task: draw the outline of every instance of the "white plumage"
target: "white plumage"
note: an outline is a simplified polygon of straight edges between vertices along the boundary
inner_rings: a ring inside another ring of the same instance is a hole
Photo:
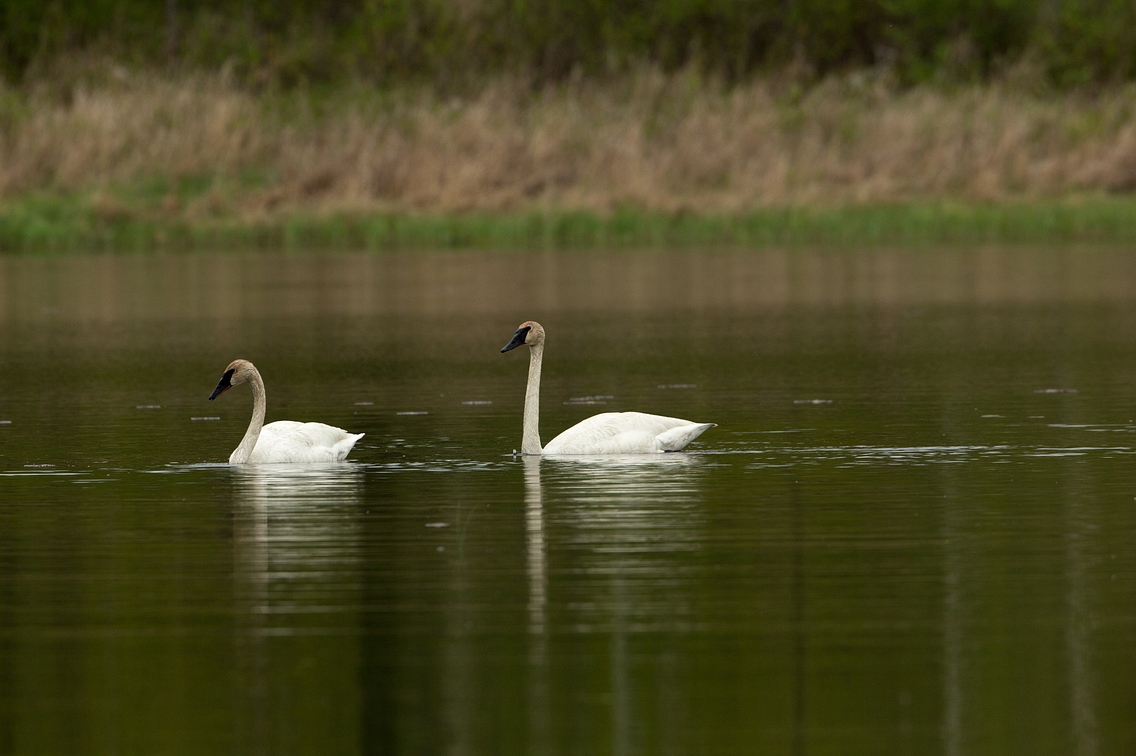
[[[248,382],[253,395],[254,406],[252,419],[244,437],[229,459],[230,464],[266,464],[320,462],[335,462],[345,460],[355,443],[366,434],[352,434],[334,426],[311,422],[278,421],[265,425],[266,399],[262,377],[250,361],[238,359],[230,364],[209,399],[213,399],[233,386]]]
[[[500,351],[505,352],[522,345],[530,347],[530,368],[525,402],[522,454],[628,454],[653,453],[680,450],[716,423],[695,423],[681,419],[635,412],[604,413],[591,417],[564,431],[542,448],[539,437],[539,388],[545,333],[539,323],[528,321],[519,327],[511,341]]]
[[[289,463],[294,462],[335,462],[345,460],[356,442],[366,434],[351,434],[337,427],[315,422],[276,421],[263,426],[252,452],[246,462],[254,464]],[[237,463],[235,450],[229,463]]]
[[[679,451],[714,424],[699,424],[681,419],[634,412],[603,413],[586,419],[561,433],[542,448],[543,454],[629,454],[649,452]]]

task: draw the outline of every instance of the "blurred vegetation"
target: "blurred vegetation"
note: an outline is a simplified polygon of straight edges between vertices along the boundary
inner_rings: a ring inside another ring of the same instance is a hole
[[[320,215],[300,212],[251,222],[226,217],[197,222],[129,212],[108,213],[106,207],[81,195],[25,197],[0,213],[0,253],[36,254],[104,251],[204,251],[222,249],[271,250],[514,249],[758,248],[776,246],[874,246],[927,247],[963,244],[1131,244],[1136,241],[1136,206],[1126,199],[1104,198],[1079,202],[1042,201],[994,205],[941,202],[798,208],[762,208],[740,213],[677,214],[626,209],[607,214],[584,211],[442,214],[375,213]]]
[[[671,71],[694,65],[729,81],[773,70],[792,70],[807,79],[850,68],[885,67],[906,84],[939,79],[977,81],[1027,59],[1058,85],[1109,83],[1136,78],[1136,4],[1129,0],[501,0],[220,0],[204,5],[175,0],[7,0],[0,8],[0,71],[11,84],[49,73],[77,55],[104,54],[130,64],[198,69],[225,69],[250,86],[294,86],[355,78],[381,83],[429,80],[443,87],[476,75],[519,72],[545,82],[578,75],[606,75],[643,62]]]

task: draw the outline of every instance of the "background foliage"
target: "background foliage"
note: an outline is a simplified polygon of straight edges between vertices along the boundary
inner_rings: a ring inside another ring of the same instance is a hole
[[[178,0],[8,0],[0,6],[0,69],[7,81],[18,83],[78,54],[101,53],[132,64],[228,69],[247,84],[293,85],[356,78],[379,82],[429,79],[443,85],[470,75],[517,71],[546,82],[576,75],[603,75],[645,62],[670,70],[693,65],[731,80],[790,65],[806,76],[865,66],[886,67],[907,83],[934,79],[977,81],[1027,59],[1058,85],[1106,83],[1136,78],[1136,3],[1124,0],[354,0],[222,0],[200,5]]]

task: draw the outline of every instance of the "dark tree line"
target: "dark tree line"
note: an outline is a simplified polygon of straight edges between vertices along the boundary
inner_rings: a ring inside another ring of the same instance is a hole
[[[70,54],[95,52],[143,65],[212,68],[227,64],[239,75],[287,84],[357,77],[381,82],[414,79],[450,80],[507,70],[528,72],[539,80],[555,80],[576,72],[601,75],[631,64],[648,62],[670,70],[693,64],[733,80],[793,63],[819,75],[841,69],[883,65],[911,83],[946,74],[954,78],[982,79],[1028,55],[1057,85],[1136,79],[1136,3],[1131,0],[355,0],[219,0],[203,4],[179,0],[4,0],[0,5],[0,70],[10,82],[18,82]]]

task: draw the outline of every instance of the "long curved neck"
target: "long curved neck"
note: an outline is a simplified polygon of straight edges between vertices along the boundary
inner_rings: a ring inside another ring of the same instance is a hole
[[[243,439],[230,457],[230,464],[242,464],[247,462],[255,447],[263,426],[266,413],[266,401],[264,384],[259,372],[254,368],[248,382],[253,395],[254,406],[252,418]]]
[[[530,348],[530,361],[528,381],[525,400],[523,433],[521,453],[538,455],[542,453],[542,449],[539,434],[539,393],[543,348],[543,344],[538,344]]]

